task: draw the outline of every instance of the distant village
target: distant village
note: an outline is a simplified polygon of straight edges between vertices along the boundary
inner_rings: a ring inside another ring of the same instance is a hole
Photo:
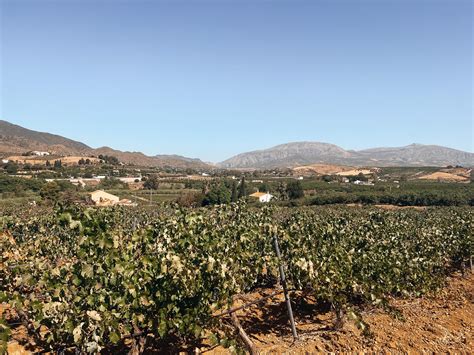
[[[293,168],[257,169],[220,169],[216,167],[197,169],[181,169],[174,167],[154,167],[125,164],[113,156],[78,156],[58,155],[48,151],[32,150],[19,155],[2,156],[0,168],[4,176],[31,182],[25,183],[23,188],[10,186],[1,194],[3,201],[27,198],[30,204],[36,204],[38,200],[51,201],[65,199],[99,207],[153,205],[160,203],[177,203],[186,207],[196,207],[234,202],[245,197],[248,203],[261,204],[276,203],[282,205],[346,203],[393,203],[398,204],[425,203],[426,194],[419,200],[404,193],[400,187],[411,181],[422,187],[421,182],[450,182],[467,183],[471,180],[472,170],[461,167],[431,168],[371,168],[318,164]],[[13,186],[22,186],[20,180],[9,183]],[[438,203],[452,203],[441,198]]]

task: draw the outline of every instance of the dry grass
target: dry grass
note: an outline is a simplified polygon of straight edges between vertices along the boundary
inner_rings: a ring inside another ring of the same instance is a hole
[[[11,156],[6,159],[24,164],[39,165],[46,165],[47,160],[52,164],[57,160],[61,160],[62,165],[68,166],[73,165],[77,165],[81,159],[88,159],[94,164],[98,164],[100,161],[100,159],[90,157],[74,156],[61,157],[57,156],[48,156],[44,157],[30,156]]]
[[[465,182],[469,180],[469,178],[468,177],[451,173],[439,171],[434,173],[422,176],[421,176],[417,179],[424,180],[444,181],[453,182]]]
[[[353,167],[346,166],[342,166],[326,164],[311,164],[313,165],[302,166],[294,168],[293,170],[296,174],[305,175],[313,174],[322,175],[331,175],[347,171],[353,170]]]
[[[356,176],[360,174],[367,175],[371,174],[372,172],[371,170],[367,169],[355,169],[351,170],[338,173],[335,175],[342,176]]]

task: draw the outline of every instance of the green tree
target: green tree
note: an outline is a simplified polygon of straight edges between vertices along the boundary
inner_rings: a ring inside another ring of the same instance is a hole
[[[357,175],[357,179],[360,181],[366,181],[364,182],[368,181],[368,179],[362,172]]]
[[[227,187],[224,184],[220,183],[220,184],[213,186],[205,196],[202,203],[203,206],[212,205],[222,204],[226,204],[230,203],[231,199],[231,193]]]
[[[246,186],[245,177],[242,177],[242,179],[239,188],[238,198],[242,198],[246,196]]]
[[[144,183],[144,187],[145,189],[154,190],[158,190],[159,188],[159,180],[158,176],[154,175],[151,176],[150,175]]]
[[[287,200],[288,198],[287,188],[287,184],[286,183],[282,181],[283,182],[279,182],[278,186],[276,191],[280,200]]]
[[[16,174],[18,170],[18,166],[17,164],[13,162],[8,162],[5,168],[8,174]]]
[[[323,175],[322,180],[325,182],[330,182],[334,180],[334,177],[330,175]]]
[[[292,181],[287,184],[287,194],[290,199],[298,199],[304,197],[304,191],[300,182],[301,181]]]
[[[119,163],[119,159],[116,157],[115,156],[99,155],[99,157],[98,158],[104,162],[104,163],[114,165],[118,165]]]
[[[40,192],[40,196],[45,200],[50,202],[54,202],[58,201],[60,195],[61,189],[61,187],[57,182],[54,181],[46,183],[41,189]]]
[[[237,202],[238,198],[237,183],[234,181],[232,185],[231,200],[231,202]]]
[[[54,167],[55,169],[59,169],[62,168],[62,162],[61,160],[58,160],[54,161]]]
[[[261,192],[270,192],[270,187],[268,183],[265,182],[260,184],[259,183],[258,190]]]

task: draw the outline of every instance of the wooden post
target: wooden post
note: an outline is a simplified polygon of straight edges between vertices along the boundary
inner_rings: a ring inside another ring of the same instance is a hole
[[[276,236],[274,236],[273,243],[274,241],[274,246],[277,257],[279,261],[279,264],[280,278],[284,293],[286,303],[292,331],[294,340],[298,338],[294,319],[292,309],[291,302],[288,291],[286,281],[283,264],[282,265],[281,255],[279,247],[278,240]]]
[[[234,325],[237,329],[241,338],[247,346],[249,350],[251,355],[257,355],[258,351],[255,345],[246,333],[242,327],[235,312],[234,312],[232,313],[231,314],[231,318]]]

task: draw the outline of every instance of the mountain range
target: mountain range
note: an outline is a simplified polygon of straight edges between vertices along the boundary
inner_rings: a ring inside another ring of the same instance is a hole
[[[446,147],[435,145],[412,144],[404,147],[384,148],[375,148],[356,151],[352,150],[346,150],[334,144],[315,142],[294,142],[276,146],[268,149],[260,150],[239,154],[215,165],[220,168],[244,168],[253,169],[276,168],[290,168],[319,163],[358,166],[436,166],[459,165],[470,167],[474,166],[474,154]],[[128,164],[146,166],[205,169],[211,169],[213,166],[198,159],[189,158],[176,155],[164,155],[148,156],[140,152],[126,152],[106,147],[92,148],[85,144],[58,135],[30,130],[0,119],[0,155],[5,156],[19,154],[32,150],[47,151],[57,155],[91,156],[106,155],[116,156],[121,162]]]
[[[375,148],[357,151],[353,150],[347,150],[332,144],[316,142],[295,142],[280,145],[267,149],[239,154],[219,164],[221,168],[259,168],[294,167],[320,163],[359,166],[444,166],[451,165],[474,166],[474,154],[436,145],[429,145],[413,144],[402,147]]]

